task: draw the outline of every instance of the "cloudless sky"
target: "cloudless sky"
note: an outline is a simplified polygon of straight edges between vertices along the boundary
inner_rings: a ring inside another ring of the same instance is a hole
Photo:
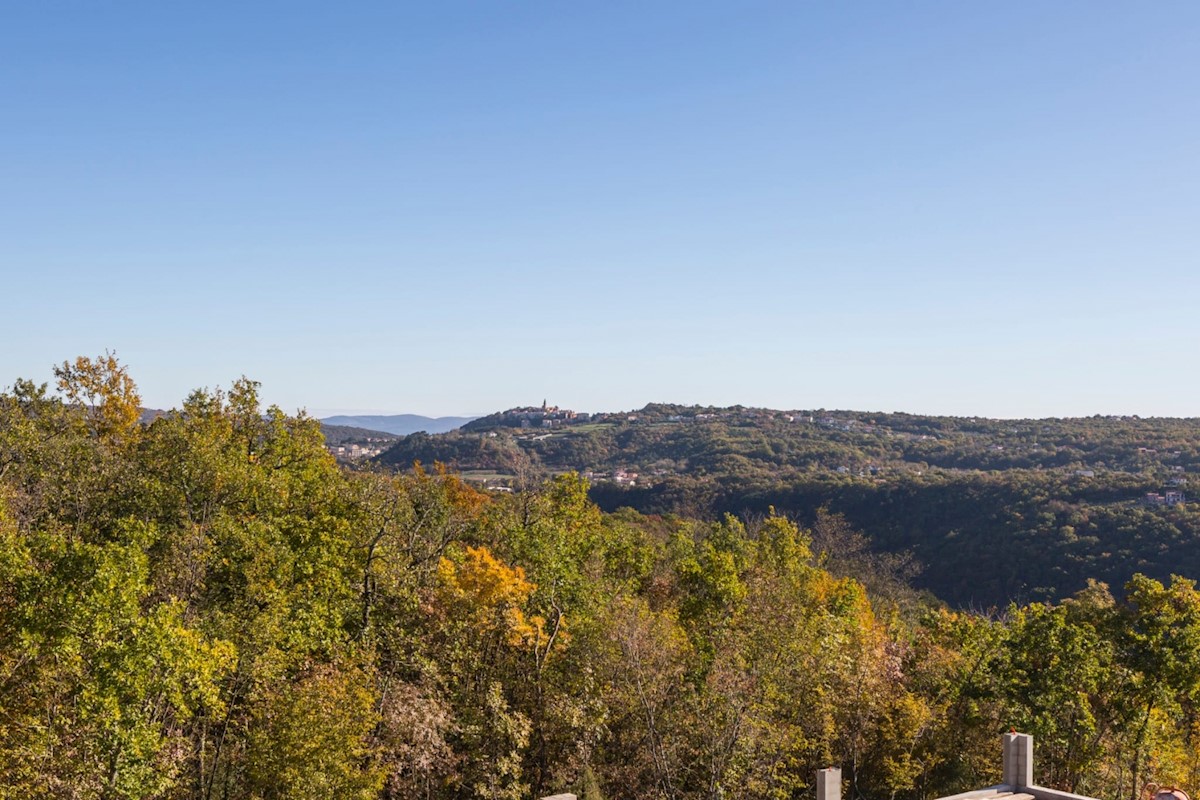
[[[546,400],[581,410],[631,409],[651,401],[1009,416],[1124,414],[1200,416],[1200,94],[1200,4],[1193,2],[612,2],[0,2],[0,384],[22,377],[49,380],[54,362],[115,349],[152,407],[176,407],[192,388],[223,386],[243,374],[262,382],[264,398],[289,410],[474,414]]]

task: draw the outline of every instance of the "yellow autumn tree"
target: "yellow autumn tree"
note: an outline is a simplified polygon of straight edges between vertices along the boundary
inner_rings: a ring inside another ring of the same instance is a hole
[[[108,352],[93,359],[80,356],[73,361],[66,361],[54,369],[57,385],[68,403],[79,408],[85,413],[89,432],[98,439],[110,442],[125,441],[137,431],[141,412],[141,400],[135,384],[126,367],[120,364],[114,352]]]
[[[507,565],[484,546],[451,549],[439,561],[434,598],[436,605],[438,660],[449,697],[461,711],[458,722],[466,754],[461,763],[458,779],[469,797],[512,800],[528,797],[531,789],[521,760],[530,742],[531,722],[520,701],[521,687],[531,666],[533,647],[545,642],[545,619],[526,613],[527,602],[537,586],[527,579],[524,569]]]
[[[461,621],[465,622],[479,634],[498,634],[503,641],[512,646],[537,643],[544,635],[544,619],[538,616],[527,616],[523,608],[536,586],[527,579],[523,568],[509,566],[493,555],[487,547],[465,547],[461,554],[454,554],[440,559],[438,570],[439,595],[445,607]]]

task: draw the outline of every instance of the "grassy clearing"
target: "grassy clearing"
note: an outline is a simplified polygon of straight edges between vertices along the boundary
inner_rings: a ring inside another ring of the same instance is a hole
[[[572,425],[566,428],[563,432],[570,433],[589,433],[616,427],[615,423],[585,423],[576,425]]]

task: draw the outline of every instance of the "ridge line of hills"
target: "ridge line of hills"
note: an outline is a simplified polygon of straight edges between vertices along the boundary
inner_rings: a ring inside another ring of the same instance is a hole
[[[378,464],[404,471],[416,461],[444,463],[481,487],[507,491],[531,477],[577,471],[590,480],[592,499],[606,511],[628,507],[645,514],[668,514],[711,519],[727,514],[756,516],[774,509],[809,524],[822,508],[840,515],[866,535],[875,551],[914,556],[925,567],[915,584],[958,606],[1001,606],[1011,601],[1056,600],[1080,590],[1091,577],[1118,587],[1137,571],[1165,580],[1173,573],[1200,576],[1200,504],[1190,502],[1188,481],[1200,474],[1200,420],[1127,416],[1014,420],[826,410],[786,411],[738,406],[714,407],[651,404],[632,412],[582,414],[549,406],[512,409],[472,420],[456,430],[438,434],[414,433],[399,439],[376,457]]]
[[[402,436],[418,432],[441,433],[456,429],[476,419],[476,417],[464,416],[429,417],[411,414],[396,414],[392,415],[337,415],[321,418],[322,425],[356,428]]]

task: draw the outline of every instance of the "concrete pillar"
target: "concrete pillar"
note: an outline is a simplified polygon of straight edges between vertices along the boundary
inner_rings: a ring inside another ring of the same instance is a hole
[[[1009,733],[1003,736],[1003,783],[1015,789],[1034,785],[1033,776],[1033,739],[1029,734]]]
[[[816,800],[841,800],[841,783],[842,777],[840,768],[828,768],[817,771],[817,785]]]

